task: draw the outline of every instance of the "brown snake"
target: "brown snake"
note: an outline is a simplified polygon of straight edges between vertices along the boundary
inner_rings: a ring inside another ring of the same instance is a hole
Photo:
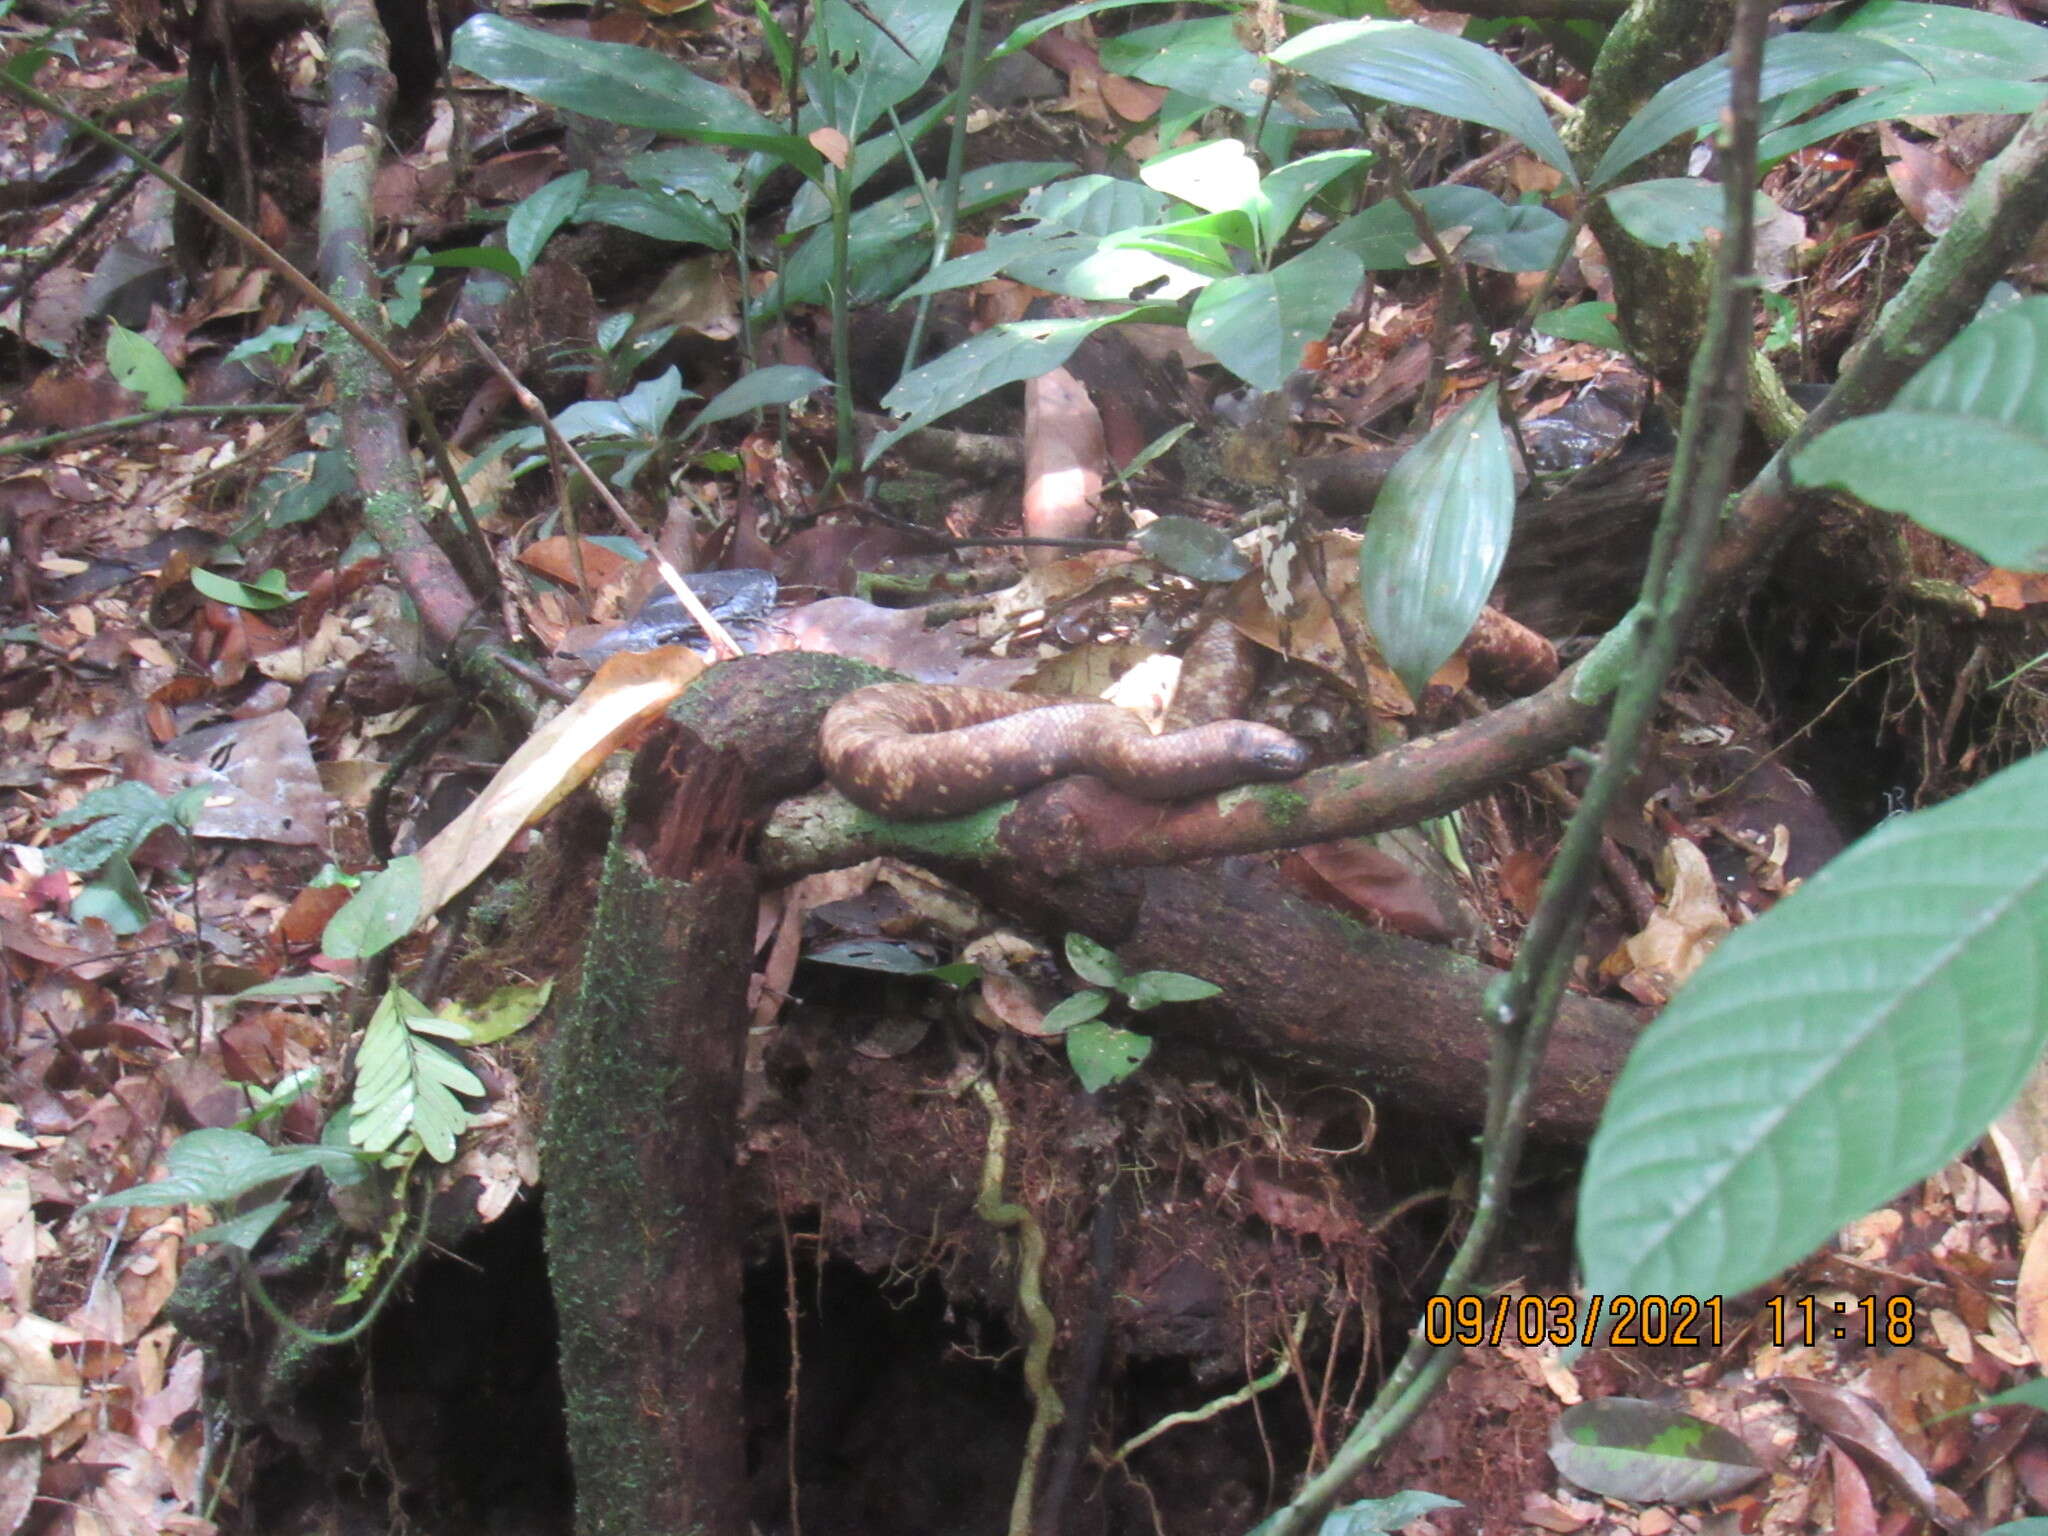
[[[1103,702],[1048,699],[976,687],[882,684],[850,692],[827,712],[819,733],[819,752],[831,782],[854,803],[890,819],[913,820],[957,815],[1005,800],[1059,776],[1094,773],[1128,794],[1149,799],[1174,799],[1245,783],[1292,779],[1308,767],[1308,748],[1277,728],[1240,720],[1224,720],[1154,736],[1133,712]]]

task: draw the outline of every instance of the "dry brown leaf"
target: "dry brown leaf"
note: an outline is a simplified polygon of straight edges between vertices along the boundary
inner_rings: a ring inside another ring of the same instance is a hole
[[[604,663],[572,704],[534,733],[503,766],[474,802],[419,851],[422,882],[420,918],[429,916],[483,872],[520,830],[536,821],[587,778],[610,752],[662,711],[707,665],[695,652],[680,646],[618,655]]]

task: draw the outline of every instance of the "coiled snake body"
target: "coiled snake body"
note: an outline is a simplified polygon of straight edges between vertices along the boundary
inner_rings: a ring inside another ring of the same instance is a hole
[[[1130,710],[1098,701],[1052,700],[982,688],[882,683],[850,693],[832,707],[820,728],[819,749],[827,774],[845,796],[874,813],[899,821],[957,815],[1004,800],[1057,777],[1078,773],[1096,774],[1127,794],[1150,799],[1174,799],[1250,782],[1268,782],[1294,778],[1308,767],[1308,748],[1277,728],[1240,720],[1223,720],[1154,736]]]

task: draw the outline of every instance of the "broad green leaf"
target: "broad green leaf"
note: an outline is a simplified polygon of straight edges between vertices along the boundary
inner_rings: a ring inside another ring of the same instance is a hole
[[[1164,246],[1165,255],[1135,235],[1114,235],[1098,238],[1062,234],[1037,251],[1024,251],[1004,263],[1002,271],[1022,282],[1061,295],[1100,302],[1131,302],[1142,299],[1171,304],[1203,287],[1216,276],[1207,263],[1184,247]]]
[[[1061,180],[1042,187],[1025,198],[1020,209],[1021,216],[1036,218],[1042,226],[1084,234],[1106,235],[1163,221],[1170,203],[1165,195],[1139,181],[1092,174]]]
[[[871,938],[848,938],[805,951],[802,958],[810,962],[901,975],[920,975],[928,973],[934,961],[929,949],[906,942]]]
[[[1218,139],[1164,152],[1148,160],[1139,170],[1144,185],[1211,213],[1249,209],[1258,193],[1261,170],[1239,139]]]
[[[323,973],[310,973],[306,975],[279,977],[245,988],[225,999],[229,1005],[245,1001],[267,999],[291,999],[332,996],[345,990],[346,985],[337,977]]]
[[[1902,52],[1876,39],[1801,31],[1770,38],[1765,46],[1759,83],[1760,100],[1769,101],[1789,92],[1825,84],[1832,91],[1904,81],[1925,81],[1928,72]],[[1607,186],[1637,161],[1680,136],[1715,124],[1728,101],[1730,72],[1725,55],[1669,81],[1612,139],[1591,180],[1596,188]]]
[[[1284,123],[1322,128],[1346,127],[1350,122],[1321,91],[1282,90],[1269,63],[1246,49],[1238,37],[1234,19],[1228,15],[1199,17],[1139,28],[1102,42],[1098,50],[1104,68],[1231,110],[1249,120],[1256,120],[1271,97],[1270,117]]]
[[[1605,1294],[1736,1294],[1766,1280],[1967,1147],[2019,1089],[2048,1036],[2048,755],[2033,756],[1943,805],[1885,822],[1760,918],[1733,931],[1638,1043],[1613,1089],[1581,1182],[1578,1239],[1587,1291]]]
[[[97,879],[80,890],[72,899],[69,916],[75,921],[93,919],[104,922],[117,935],[128,936],[139,932],[148,925],[150,915],[147,900],[128,857],[124,854],[110,859],[103,865]]]
[[[1100,1016],[1106,1009],[1110,1000],[1108,993],[1095,989],[1090,989],[1069,996],[1047,1011],[1040,1022],[1040,1031],[1047,1035],[1056,1035]]]
[[[1327,239],[1271,271],[1219,279],[1196,297],[1188,321],[1189,338],[1257,389],[1276,391],[1300,364],[1306,346],[1324,339],[1336,314],[1357,294],[1365,269],[1356,253]]]
[[[848,228],[849,262],[856,270],[851,295],[860,300],[890,297],[909,277],[882,283],[862,274],[861,268],[881,256],[901,253],[921,267],[927,260],[933,217],[915,186],[877,201],[853,213]],[[962,176],[959,214],[964,217],[1009,200],[1023,190],[1049,182],[1073,169],[1066,162],[1006,162],[977,169]],[[785,265],[776,286],[762,308],[765,315],[792,304],[822,302],[828,293],[832,272],[832,242],[830,228],[815,229]]]
[[[1879,86],[1827,111],[1768,133],[1758,143],[1758,157],[1767,165],[1808,146],[1869,123],[1919,116],[2029,113],[2048,100],[2048,85],[2030,81],[1966,78]]]
[[[478,15],[458,27],[452,41],[451,64],[550,105],[609,122],[768,153],[813,179],[821,179],[825,161],[806,139],[783,131],[729,90],[705,80],[678,61],[649,49],[571,37],[521,26],[494,15]]]
[[[432,269],[460,268],[487,271],[515,280],[523,275],[524,269],[520,262],[508,249],[485,246],[452,247],[438,252],[418,251],[411,258],[411,264]]]
[[[1548,312],[1538,317],[1532,328],[1539,333],[1564,340],[1590,343],[1625,352],[1627,344],[1618,329],[1615,304],[1610,301],[1591,301]]]
[[[1553,1424],[1549,1454],[1559,1473],[1588,1492],[1645,1503],[1700,1503],[1725,1498],[1767,1475],[1743,1442],[1725,1429],[1674,1409],[1633,1398],[1615,1396],[1582,1403],[1565,1410]]]
[[[1854,8],[1835,29],[1837,34],[1880,40],[1917,61],[1939,80],[1976,77],[2028,80],[2048,75],[2048,32],[2038,25],[1960,5],[1908,3],[1904,0],[1869,0]]]
[[[1318,1536],[1377,1536],[1398,1531],[1436,1510],[1463,1507],[1459,1501],[1424,1491],[1410,1489],[1385,1498],[1363,1500],[1332,1510],[1322,1524]]]
[[[83,874],[93,874],[113,858],[133,853],[153,831],[176,824],[170,801],[146,784],[133,780],[124,780],[89,791],[74,808],[50,818],[48,823],[54,830],[78,825],[85,829],[44,851],[51,865]]]
[[[881,401],[885,409],[904,417],[900,424],[877,436],[864,462],[871,465],[893,443],[996,388],[1039,376],[1062,365],[1090,332],[1123,317],[1115,315],[1008,322],[985,330],[902,378]]]
[[[1694,246],[1718,235],[1725,221],[1725,194],[1721,184],[1694,177],[1649,179],[1613,189],[1604,196],[1616,220],[1638,240],[1659,247]],[[1756,194],[1756,216],[1759,222],[1777,212],[1776,205],[1762,193]]]
[[[1250,569],[1250,564],[1225,531],[1185,516],[1157,517],[1135,536],[1132,543],[1153,560],[1178,574],[1194,580],[1212,582],[1234,581]],[[1173,431],[1184,431],[1189,423]]]
[[[988,56],[991,62],[1023,49],[1047,34],[1070,22],[1107,10],[1129,8],[1152,0],[1079,0],[1074,3],[1020,23]],[[1204,4],[1215,0],[1203,0]]]
[[[1120,989],[1132,1009],[1142,1011],[1163,1004],[1201,1001],[1219,995],[1222,989],[1215,984],[1183,973],[1168,971],[1145,971],[1129,978]]]
[[[190,1132],[174,1141],[166,1155],[168,1177],[92,1201],[85,1210],[189,1204],[225,1204],[262,1185],[301,1174],[308,1169],[346,1166],[352,1173],[360,1160],[345,1150],[316,1145],[274,1147],[249,1132],[208,1127]]]
[[[1154,1043],[1151,1037],[1098,1022],[1086,1022],[1074,1026],[1065,1032],[1068,1060],[1085,1090],[1095,1092],[1122,1080],[1135,1071],[1150,1054]]]
[[[223,1244],[251,1252],[291,1205],[290,1200],[280,1199],[259,1205],[232,1218],[196,1232],[188,1239],[196,1246]]]
[[[830,387],[831,381],[815,369],[806,366],[782,364],[757,369],[722,391],[703,406],[691,423],[688,431],[691,435],[709,425],[760,409],[789,404],[820,389]]]
[[[1375,503],[1360,550],[1360,594],[1365,616],[1384,657],[1411,695],[1419,699],[1430,676],[1465,640],[1499,573],[1512,527],[1515,490],[1506,437],[1498,419],[1496,384],[1488,386],[1414,445],[1397,461]]]
[[[1278,167],[1260,183],[1254,207],[1262,250],[1271,250],[1289,232],[1307,204],[1335,179],[1371,160],[1372,152],[1362,149],[1340,149],[1304,156]]]
[[[1115,986],[1127,976],[1127,969],[1113,951],[1080,933],[1071,932],[1065,937],[1064,950],[1069,966],[1084,980],[1096,986]]]
[[[116,322],[111,322],[106,344],[106,361],[110,373],[119,385],[140,395],[147,409],[159,410],[183,404],[186,396],[184,383],[160,349],[146,337],[127,329]]]
[[[1890,409],[1831,427],[1796,457],[1792,470],[1798,484],[1839,488],[1875,506],[1906,514],[1930,530],[1963,544],[1995,565],[2017,570],[2048,570],[2048,297],[2035,297],[2011,305],[1969,325],[1900,390]]]
[[[251,582],[238,581],[201,568],[195,568],[189,573],[192,586],[203,595],[218,602],[252,611],[269,611],[284,606],[305,596],[305,592],[290,589],[283,571],[274,569],[262,573]]]
[[[1430,223],[1458,259],[1499,271],[1542,271],[1550,266],[1567,227],[1563,218],[1540,206],[1510,205],[1479,188],[1449,185],[1420,189],[1414,195]],[[1368,270],[1397,270],[1432,260],[1407,210],[1388,198],[1336,225],[1321,243],[1338,243],[1356,252]]]
[[[1033,260],[1074,260],[1099,250],[1099,240],[1093,236],[1040,228],[988,236],[984,249],[944,260],[897,296],[898,303],[927,294],[979,284],[1009,268],[1012,263]]]
[[[890,0],[886,6],[854,5],[845,0],[822,0],[810,22],[805,41],[841,62],[842,79],[833,90],[819,90],[816,64],[804,71],[812,102],[838,101],[843,119],[832,124],[854,139],[924,85],[939,62],[962,0]]]
[[[1329,23],[1311,28],[1273,50],[1273,61],[1345,90],[1496,128],[1516,138],[1576,186],[1578,173],[1534,89],[1505,58],[1479,45],[1405,21],[1357,20]]]
[[[740,165],[732,158],[712,146],[672,146],[631,156],[622,167],[633,184],[676,195],[696,198],[724,216],[736,215],[745,204],[739,184]]]
[[[420,917],[422,879],[418,858],[408,855],[395,859],[388,867],[370,878],[328,922],[322,936],[322,952],[334,959],[368,959],[407,935]]]
[[[670,243],[701,245],[720,250],[729,249],[733,238],[729,224],[699,199],[651,188],[598,186],[590,189],[575,212],[576,221],[625,229]]]

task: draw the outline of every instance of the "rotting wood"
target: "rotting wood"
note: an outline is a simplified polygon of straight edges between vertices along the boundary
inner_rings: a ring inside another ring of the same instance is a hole
[[[609,853],[574,1010],[561,1027],[548,1092],[544,1167],[549,1271],[560,1323],[560,1355],[581,1534],[744,1531],[748,1514],[742,1394],[741,1246],[734,1216],[733,1165],[757,880],[744,852],[743,769],[736,756],[707,748],[687,731],[666,725],[642,748]]]

